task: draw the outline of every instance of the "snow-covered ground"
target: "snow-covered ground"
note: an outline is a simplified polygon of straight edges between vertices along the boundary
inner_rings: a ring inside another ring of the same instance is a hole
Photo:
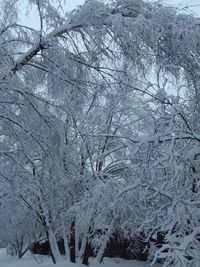
[[[32,255],[31,253],[27,253],[22,259],[18,259],[17,257],[12,257],[8,255],[5,249],[0,249],[0,267],[51,267],[55,267],[55,266],[48,257],[36,255]],[[119,259],[111,259],[105,258],[103,264],[101,264],[95,263],[92,259],[90,265],[92,267],[149,267],[153,265],[147,263],[135,261],[131,261]],[[85,266],[79,263],[75,264],[67,262],[68,261],[63,260],[63,262],[55,265],[58,267],[83,267]],[[152,266],[155,267],[160,267],[160,265],[154,265]]]

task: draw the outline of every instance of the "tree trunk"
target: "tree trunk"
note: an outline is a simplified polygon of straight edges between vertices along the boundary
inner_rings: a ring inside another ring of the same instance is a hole
[[[83,239],[84,244],[83,242],[82,253],[81,257],[82,259],[82,264],[86,265],[86,266],[88,265],[88,261],[90,254],[90,247],[89,240],[88,238],[91,232],[91,226],[89,226],[89,228],[87,232],[85,233],[87,233],[84,240]]]
[[[75,222],[74,219],[71,225],[70,234],[70,261],[74,263],[76,262],[76,258],[75,247]]]
[[[77,259],[79,256],[79,230],[76,224],[75,225],[75,253]]]
[[[49,254],[52,259],[53,263],[56,264],[56,260],[52,252],[51,246],[49,238],[49,234],[47,230],[46,233],[47,239],[49,243]]]
[[[65,253],[68,260],[70,260],[70,251],[69,244],[68,240],[66,226],[65,227],[64,217],[62,213],[61,218],[61,223],[63,236],[64,244]]]
[[[82,259],[86,246],[87,240],[87,233],[85,233],[81,241],[81,245],[79,253],[79,259]]]
[[[106,235],[105,235],[102,243],[97,254],[96,259],[97,262],[101,263],[103,259],[104,252],[106,248],[108,242],[112,233],[114,224],[114,221],[112,221],[107,231]]]
[[[84,252],[83,254],[82,263],[83,264],[87,266],[88,266],[88,262],[90,254],[90,246],[88,240],[87,240]]]
[[[49,241],[50,248],[49,252],[53,262],[55,265],[58,261],[59,262],[62,260],[61,257],[58,247],[57,242],[55,238],[55,236],[51,228],[49,229],[47,230],[49,231],[46,231],[48,241]]]

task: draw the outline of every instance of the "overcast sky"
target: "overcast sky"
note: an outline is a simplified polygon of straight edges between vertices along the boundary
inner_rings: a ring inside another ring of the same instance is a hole
[[[21,2],[19,9],[20,13],[19,16],[22,23],[26,25],[34,28],[38,28],[39,30],[40,21],[39,23],[38,13],[37,9],[32,8],[29,13],[28,16],[26,15],[27,11],[25,7],[27,6],[27,0],[23,0],[19,1]],[[76,8],[78,4],[79,5],[82,4],[86,1],[84,0],[60,0],[64,2],[65,2],[65,7],[66,11],[70,11]]]
[[[27,0],[21,0],[20,13],[21,22],[26,25],[35,28],[39,28],[39,20],[37,10],[32,9],[29,15],[29,17],[26,16],[26,10],[24,7],[26,6]],[[169,5],[176,7],[182,8],[187,7],[194,13],[194,15],[200,16],[200,0],[162,0],[163,3]],[[66,4],[65,5],[67,11],[70,11],[76,8],[78,4],[79,5],[82,4],[86,1],[84,0],[65,0]],[[150,1],[152,0],[148,0]]]
[[[200,15],[200,0],[163,0],[163,3],[178,7],[182,8],[188,6],[196,15]]]

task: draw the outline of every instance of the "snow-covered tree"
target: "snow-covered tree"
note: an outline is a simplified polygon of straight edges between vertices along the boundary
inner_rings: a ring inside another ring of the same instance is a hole
[[[153,3],[133,0],[123,1],[87,1],[72,12],[66,14],[54,5],[63,6],[61,1],[30,0],[28,5],[37,7],[40,26],[38,30],[19,24],[17,14],[17,1],[1,1],[0,38],[0,170],[1,187],[0,204],[2,217],[0,224],[1,229],[6,223],[7,236],[0,234],[0,239],[5,242],[17,242],[19,257],[37,235],[48,238],[54,263],[61,259],[57,243],[58,238],[64,238],[66,254],[74,261],[78,258],[87,263],[88,246],[91,245],[95,251],[97,261],[101,261],[107,244],[114,233],[131,238],[141,235],[147,244],[160,232],[165,236],[161,245],[152,248],[150,258],[163,260],[166,267],[173,261],[178,266],[184,266],[189,261],[199,266],[199,243],[200,225],[199,211],[199,140],[200,115],[199,102],[199,65],[200,61],[199,34],[199,18],[179,12],[173,8],[164,6],[157,2]]]

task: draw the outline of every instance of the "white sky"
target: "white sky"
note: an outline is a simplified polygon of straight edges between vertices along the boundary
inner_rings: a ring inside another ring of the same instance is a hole
[[[188,7],[189,7],[189,8],[193,13],[194,11],[194,15],[200,15],[200,0],[162,0],[163,3],[169,5],[181,8]]]
[[[24,8],[28,2],[27,0],[21,0],[21,4],[19,8],[20,9],[20,13],[21,23],[34,28],[38,28],[39,30],[39,22],[38,13],[36,9],[32,9],[29,14],[29,17],[26,16],[26,9]],[[200,16],[200,0],[162,0],[163,3],[167,5],[169,5],[180,8],[189,7],[190,11],[192,11],[194,15],[199,16]],[[84,0],[60,0],[64,2],[65,2],[65,9],[68,11],[70,11],[76,8],[78,4],[79,5],[82,4],[86,1]],[[153,0],[148,0],[151,1]]]
[[[27,6],[28,1],[26,0],[20,0],[21,4],[19,8],[20,13],[19,16],[22,24],[24,24],[33,28],[38,28],[39,30],[40,24],[37,9],[32,8],[29,12],[28,16],[27,17],[26,12],[27,11],[25,7]],[[64,3],[64,7],[66,11],[70,11],[74,9],[79,5],[83,4],[86,1],[84,0],[60,0],[61,4],[62,2]]]

